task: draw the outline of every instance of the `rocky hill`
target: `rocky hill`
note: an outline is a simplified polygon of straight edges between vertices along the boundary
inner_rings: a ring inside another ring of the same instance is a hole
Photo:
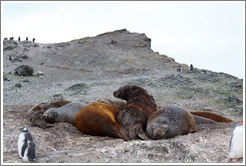
[[[154,52],[151,48],[151,39],[144,34],[130,32],[124,29],[67,42],[51,44],[34,43],[30,41],[3,40],[3,47],[3,153],[3,162],[24,162],[18,159],[17,146],[18,128],[24,126],[28,127],[35,137],[37,144],[37,155],[40,162],[115,162],[136,162],[157,163],[184,162],[192,162],[199,163],[210,162],[214,163],[221,162],[230,162],[228,155],[228,149],[231,133],[236,123],[243,118],[243,80],[230,75],[196,68],[191,72],[187,64],[180,64],[170,57]],[[176,137],[171,139],[154,141],[155,140],[143,141],[137,140],[126,142],[120,139],[115,139],[107,137],[92,137],[79,132],[74,126],[64,123],[55,124],[52,128],[43,129],[32,127],[26,117],[26,111],[36,104],[58,99],[65,99],[73,102],[90,103],[99,98],[107,98],[116,100],[113,96],[113,91],[126,84],[137,84],[151,93],[159,106],[165,106],[171,104],[176,104],[190,111],[210,111],[232,119],[234,123],[201,126],[196,133]],[[14,70],[21,65],[30,65],[35,72],[30,76],[18,76]],[[182,73],[176,70],[179,65],[182,65]]]

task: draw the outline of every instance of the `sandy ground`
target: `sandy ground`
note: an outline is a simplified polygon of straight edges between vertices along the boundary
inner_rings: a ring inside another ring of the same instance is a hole
[[[37,146],[37,163],[232,163],[228,156],[229,142],[235,123],[219,123],[215,125],[210,124],[197,126],[197,132],[184,135],[165,140],[150,140],[144,141],[140,140],[124,141],[121,139],[106,137],[91,136],[84,134],[77,130],[78,129],[71,124],[65,123],[57,123],[48,128],[44,129],[37,127],[31,127],[28,120],[26,117],[26,112],[33,106],[29,105],[25,105],[21,106],[5,106],[3,114],[4,115],[3,130],[4,135],[3,142],[3,163],[25,163],[23,160],[19,159],[17,149],[17,143],[19,132],[16,126],[24,126],[28,128],[33,135]],[[243,163],[242,158],[236,163]]]

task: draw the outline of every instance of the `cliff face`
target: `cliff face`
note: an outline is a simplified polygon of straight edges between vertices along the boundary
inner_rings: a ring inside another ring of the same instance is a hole
[[[69,162],[69,156],[76,162],[179,162],[229,162],[227,154],[229,141],[234,124],[220,124],[216,127],[212,126],[207,126],[210,132],[205,128],[196,133],[167,140],[151,141],[138,141],[122,142],[121,140],[109,138],[93,137],[78,133],[75,127],[68,125],[72,130],[67,132],[64,127],[68,124],[57,124],[53,127],[45,130],[29,126],[29,122],[25,118],[26,111],[32,106],[44,102],[56,99],[64,99],[74,102],[89,103],[94,101],[98,98],[107,98],[116,100],[113,96],[113,91],[126,84],[135,84],[141,86],[151,93],[159,106],[163,106],[171,104],[176,104],[190,111],[210,111],[230,118],[236,122],[243,118],[243,81],[231,75],[195,68],[191,72],[186,64],[182,64],[182,73],[176,70],[180,64],[173,59],[165,55],[161,55],[151,49],[151,39],[144,34],[132,33],[124,29],[106,33],[93,37],[78,39],[69,42],[50,44],[43,44],[26,41],[3,40],[3,91],[4,157],[4,162],[20,162],[14,143],[18,131],[14,129],[25,125],[38,136],[37,140],[44,144],[46,137],[39,134],[43,132],[55,138],[47,145],[58,150],[49,149],[47,154],[41,144],[38,145],[41,162]],[[208,141],[214,141],[214,137],[220,139],[223,134],[223,140],[219,148],[208,145],[206,150],[217,151],[217,158],[201,149]],[[21,65],[30,65],[34,70],[33,76],[19,76],[15,74],[15,69]],[[61,133],[65,134],[68,141],[66,144],[62,138],[56,137],[60,133],[54,132],[55,127]],[[195,147],[191,141],[181,141],[189,137],[198,141]],[[112,142],[121,150],[113,149],[105,144]],[[74,142],[74,138],[86,143],[82,145]],[[90,141],[96,141],[97,146],[91,145]],[[180,153],[179,157],[171,157],[175,153]],[[200,157],[201,150],[206,155]],[[76,150],[71,150],[77,146],[81,146]],[[75,159],[75,156],[80,156],[80,159]],[[48,153],[55,158],[48,157]],[[91,161],[88,154],[92,154]],[[184,154],[189,153],[189,158]],[[207,137],[208,133],[213,133]],[[9,135],[13,139],[8,139]],[[128,152],[126,148],[131,148]]]

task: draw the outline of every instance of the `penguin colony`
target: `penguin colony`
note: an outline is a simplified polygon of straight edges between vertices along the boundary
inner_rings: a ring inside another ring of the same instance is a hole
[[[18,143],[18,151],[20,158],[21,158],[25,161],[32,161],[37,160],[36,155],[36,146],[32,136],[28,129],[26,127],[18,129],[22,132],[19,134]]]

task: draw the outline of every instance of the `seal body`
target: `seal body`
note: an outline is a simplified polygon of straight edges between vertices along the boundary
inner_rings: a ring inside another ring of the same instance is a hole
[[[46,121],[46,122],[53,123],[61,122],[65,122],[69,123],[74,124],[74,121],[77,114],[84,105],[79,103],[69,103],[61,107],[57,108],[50,108],[44,112],[43,116]]]
[[[144,89],[138,86],[134,85],[128,85],[121,87],[116,91],[113,93],[114,97],[119,98],[123,100],[126,100],[127,104],[123,109],[118,111],[117,118],[116,117],[117,121],[118,122],[126,128],[128,132],[131,139],[136,139],[134,138],[138,137],[142,139],[148,139],[148,137],[145,132],[146,128],[147,120],[150,114],[156,111],[157,111],[157,106],[153,97]]]
[[[95,102],[90,104],[89,104],[82,108],[75,117],[74,124],[78,129],[84,133],[96,136],[108,136],[112,137],[121,138],[125,140],[129,140],[129,137],[127,131],[120,124],[116,122],[115,115],[115,109],[107,104],[103,103]]]
[[[23,128],[19,129],[21,132],[18,139],[18,151],[20,158],[21,158],[25,161],[32,161],[37,160],[36,155],[36,147],[35,143],[31,134],[28,130],[27,128]]]
[[[232,135],[230,142],[229,149],[229,157],[231,158],[233,162],[237,161],[238,159],[243,157],[243,129],[244,131],[243,126],[242,124],[238,124],[235,128]]]
[[[147,125],[147,132],[149,136],[153,139],[161,139],[165,138],[165,139],[173,137],[179,135],[183,135],[191,132],[195,132],[196,128],[196,124],[195,120],[191,114],[187,111],[183,109],[180,107],[173,105],[163,108],[158,111],[151,114],[148,120]]]

